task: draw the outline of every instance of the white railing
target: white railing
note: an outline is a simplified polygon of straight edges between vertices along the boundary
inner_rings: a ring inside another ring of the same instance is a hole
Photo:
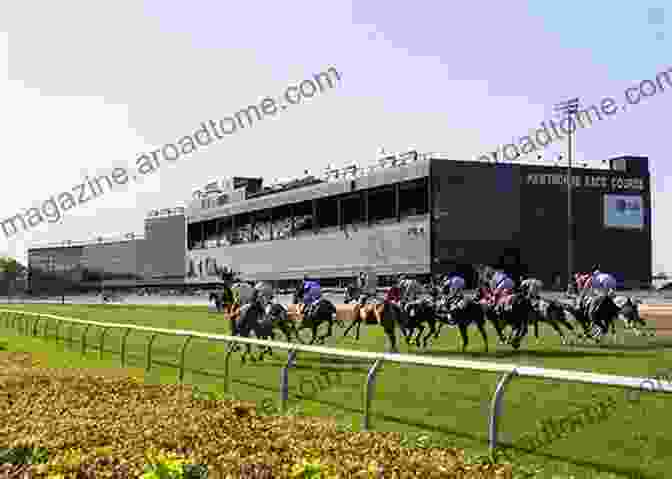
[[[224,342],[230,345],[237,343],[271,347],[289,351],[287,363],[282,368],[280,384],[280,408],[284,413],[288,397],[288,370],[293,366],[298,351],[356,359],[366,359],[374,362],[368,371],[364,399],[363,430],[369,430],[371,403],[375,376],[383,362],[468,370],[503,374],[498,383],[492,399],[489,420],[489,444],[491,452],[497,447],[498,424],[502,411],[502,402],[506,386],[515,376],[610,386],[649,391],[672,393],[672,384],[667,384],[648,378],[618,376],[579,371],[560,370],[510,364],[448,359],[393,353],[376,353],[253,339],[191,331],[157,328],[124,324],[81,320],[34,312],[0,309],[0,320],[4,315],[5,327],[15,327],[19,332],[37,336],[39,320],[45,319],[43,337],[47,337],[47,319],[57,321],[56,334],[57,341],[61,321],[71,324],[69,340],[72,344],[72,325],[77,324],[86,326],[81,338],[81,350],[83,355],[86,350],[86,335],[92,325],[103,329],[100,338],[99,351],[102,359],[105,334],[110,329],[125,329],[121,344],[121,366],[126,364],[126,340],[131,331],[152,333],[146,348],[146,370],[151,370],[152,345],[157,335],[185,337],[179,352],[180,358],[178,380],[183,381],[185,368],[184,364],[186,349],[190,341],[195,338]],[[233,349],[229,346],[225,359],[225,391],[229,391],[229,359]],[[30,319],[34,319],[31,329]]]

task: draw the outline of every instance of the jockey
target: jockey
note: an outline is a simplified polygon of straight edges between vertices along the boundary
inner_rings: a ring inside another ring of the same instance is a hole
[[[445,277],[441,285],[441,289],[442,293],[452,298],[458,295],[462,294],[466,284],[464,278],[461,276],[456,274],[452,274]]]
[[[406,303],[411,302],[416,300],[419,294],[419,285],[417,281],[409,278],[407,276],[403,275],[400,280],[399,283],[401,291],[402,301]]]
[[[576,273],[575,276],[575,280],[579,295],[583,295],[588,290],[592,287],[592,283],[593,275],[590,273]]]
[[[607,273],[603,273],[598,270],[593,273],[592,279],[592,283],[593,291],[600,296],[613,295],[613,293],[616,289],[617,285],[617,281],[612,275]]]
[[[314,306],[318,304],[321,299],[321,290],[319,282],[316,280],[311,280],[304,276],[303,291],[303,303],[305,306],[305,310],[304,317],[308,315],[312,310]]]
[[[369,298],[375,298],[377,291],[377,277],[375,272],[370,268],[369,271],[360,273],[360,293],[359,304],[364,305]]]
[[[466,283],[463,277],[456,274],[452,274],[444,280],[442,287],[442,292],[447,296],[445,301],[449,307],[464,297],[463,293]]]
[[[540,297],[539,293],[542,287],[543,287],[543,283],[539,280],[532,278],[528,278],[521,281],[521,290],[524,294],[528,295],[529,298],[534,299],[539,299]]]
[[[400,281],[397,281],[397,283],[391,286],[387,291],[384,299],[384,303],[389,303],[400,304],[401,300],[401,292]]]
[[[497,304],[501,298],[508,296],[512,294],[515,286],[514,281],[503,272],[496,272],[493,276],[491,280],[490,285],[492,292],[491,300],[493,304]]]
[[[272,302],[274,295],[273,289],[270,283],[261,281],[256,284],[254,288],[257,293],[257,296],[261,303],[264,308]]]

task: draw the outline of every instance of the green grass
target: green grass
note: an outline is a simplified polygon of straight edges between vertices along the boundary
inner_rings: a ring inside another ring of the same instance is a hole
[[[640,404],[626,402],[625,392],[618,388],[517,378],[507,387],[500,429],[503,441],[515,444],[517,439],[538,429],[537,422],[552,417],[566,417],[576,410],[589,407],[599,397],[612,396],[618,404],[606,420],[583,428],[530,453],[515,451],[516,461],[527,467],[537,465],[545,469],[536,477],[569,477],[584,478],[631,477],[638,472],[643,477],[665,477],[671,465],[672,438],[664,408],[671,402],[661,394],[642,394]],[[375,430],[404,432],[410,442],[448,445],[465,449],[470,456],[487,453],[488,407],[498,379],[495,374],[402,365],[387,363],[378,373],[372,411],[372,426]],[[458,354],[455,330],[444,328],[442,336],[425,354],[440,357],[475,359],[565,369],[583,370],[631,376],[651,376],[670,367],[672,342],[630,337],[625,345],[572,348],[561,346],[553,331],[542,328],[542,344],[529,339],[519,352],[495,344],[495,332],[489,329],[490,353],[484,353],[480,337],[474,329],[470,336],[470,354]],[[370,363],[299,353],[296,367],[289,372],[290,397],[301,413],[335,417],[340,424],[358,430],[361,424],[364,386]],[[177,306],[30,305],[22,306],[10,305],[9,309],[22,309],[83,319],[228,334],[228,323],[203,307]],[[283,351],[275,351],[275,358],[242,365],[236,352],[230,359],[230,392],[240,399],[278,403],[280,370],[287,358]],[[223,391],[225,346],[194,339],[188,347],[185,381],[211,391]],[[100,329],[92,328],[88,331],[87,342],[90,353],[81,360],[79,343],[84,327],[75,326],[73,346],[62,341],[16,338],[0,318],[0,333],[8,337],[12,348],[46,352],[50,356],[71,358],[62,363],[90,367],[96,360]],[[179,356],[181,339],[161,336],[154,342],[153,357],[155,364],[146,377],[149,382],[176,382]],[[383,332],[374,327],[363,328],[360,342],[342,338],[339,328],[329,345],[351,349],[383,351],[385,345]],[[342,383],[320,391],[310,400],[302,400],[298,391],[300,381],[330,370],[341,371]],[[132,333],[128,338],[128,365],[141,368],[145,365],[145,348],[150,335]],[[121,331],[110,330],[106,337],[104,357],[119,366]],[[60,337],[69,330],[61,326]],[[56,331],[52,322],[50,336]],[[401,352],[410,352],[403,344]]]

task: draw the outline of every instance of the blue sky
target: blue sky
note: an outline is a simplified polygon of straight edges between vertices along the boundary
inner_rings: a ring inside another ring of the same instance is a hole
[[[319,173],[327,163],[374,162],[377,149],[443,151],[458,159],[470,159],[524,134],[552,115],[552,104],[574,96],[591,105],[607,95],[620,100],[624,90],[671,67],[672,11],[662,2],[444,2],[265,2],[165,1],[104,3],[66,0],[56,3],[25,0],[0,6],[0,123],[3,133],[3,185],[0,218],[9,217],[95,174],[107,173],[116,166],[131,168],[137,155],[192,132],[202,120],[218,119],[268,95],[278,96],[285,88],[333,65],[343,75],[340,87],[164,168],[152,177],[100,197],[67,213],[61,222],[41,226],[8,240],[0,234],[0,250],[25,261],[26,248],[35,243],[142,231],[148,209],[174,206],[188,201],[193,190],[211,180],[236,175],[272,178],[298,176],[305,169]],[[649,155],[654,179],[654,269],[672,271],[671,234],[664,211],[672,205],[668,143],[672,89],[576,135],[578,160],[598,160],[622,154]],[[544,153],[549,158],[565,149],[565,144],[553,144]]]

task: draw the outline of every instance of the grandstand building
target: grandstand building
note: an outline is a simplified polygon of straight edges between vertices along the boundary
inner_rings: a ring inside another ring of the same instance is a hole
[[[145,224],[145,237],[116,242],[29,249],[29,261],[33,274],[67,277],[83,286],[103,281],[111,285],[201,285],[217,283],[224,269],[232,269],[245,279],[283,282],[311,275],[330,283],[351,278],[362,271],[373,270],[382,276],[405,273],[422,275],[460,270],[471,283],[475,264],[499,265],[514,274],[531,274],[550,285],[567,285],[567,202],[566,169],[559,165],[451,161],[438,155],[413,152],[381,158],[376,165],[325,170],[324,174],[266,186],[261,178],[232,178],[212,183],[195,192],[185,211],[152,212]],[[596,263],[616,275],[625,287],[651,284],[651,206],[648,158],[620,156],[597,167],[577,166],[574,170],[575,269],[584,271]]]

